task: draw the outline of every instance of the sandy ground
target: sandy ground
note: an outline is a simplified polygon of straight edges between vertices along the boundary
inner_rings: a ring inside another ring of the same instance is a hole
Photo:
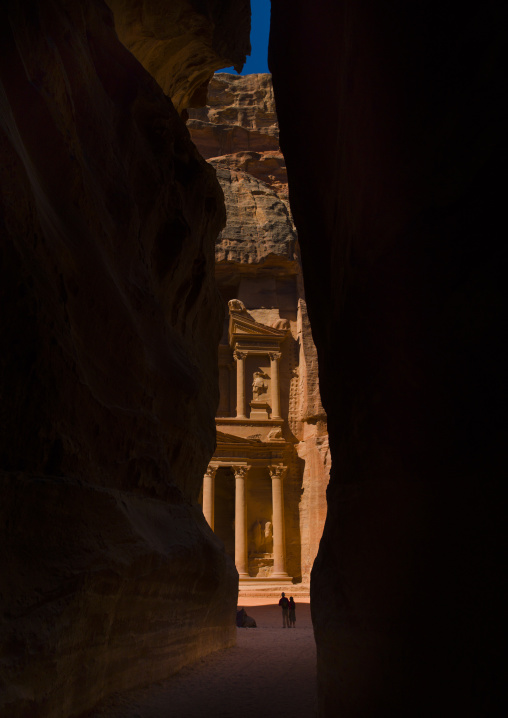
[[[297,718],[314,718],[316,714],[316,653],[311,621],[309,599],[297,598],[296,629],[283,629],[280,610],[275,599],[243,598],[238,602],[257,623],[257,629],[237,629],[237,646],[216,652],[180,672],[167,681],[122,696],[94,713],[93,718],[277,718],[285,715]],[[274,604],[266,605],[273,600]]]

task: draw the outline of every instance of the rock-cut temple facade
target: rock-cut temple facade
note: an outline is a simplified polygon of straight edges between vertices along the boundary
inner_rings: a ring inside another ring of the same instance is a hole
[[[217,447],[203,479],[202,504],[205,517],[235,562],[240,578],[240,590],[263,589],[298,584],[304,590],[308,585],[326,514],[326,490],[330,466],[326,416],[320,401],[316,352],[307,315],[296,233],[289,209],[285,165],[278,146],[278,130],[270,75],[235,76],[223,73],[215,75],[210,84],[208,107],[190,111],[189,132],[202,153],[215,168],[225,196],[228,220],[216,244],[216,281],[228,308],[219,353],[220,401],[216,419]]]

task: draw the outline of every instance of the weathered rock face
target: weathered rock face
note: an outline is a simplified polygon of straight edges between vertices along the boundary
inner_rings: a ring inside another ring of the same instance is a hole
[[[226,66],[233,66],[240,73],[250,48],[249,40],[250,28],[250,0],[209,0],[205,3],[194,0],[163,0],[159,3],[152,0],[106,0],[114,13],[116,31],[120,39],[157,81],[170,98],[179,113],[189,107],[199,107],[206,103],[208,83],[215,71]]]
[[[216,261],[221,264],[244,264],[257,265],[263,263],[286,265],[293,275],[297,270],[296,237],[293,223],[287,206],[270,187],[247,172],[224,168],[217,166],[217,177],[223,190],[227,211],[227,223],[220,235],[216,247]],[[212,164],[216,166],[215,160]]]
[[[249,576],[240,579],[240,590],[261,590],[259,582],[271,580],[274,569],[271,540],[261,537],[261,528],[274,522],[269,463],[282,464],[287,468],[284,481],[285,568],[294,581],[308,588],[311,567],[317,552],[326,513],[325,494],[329,470],[328,440],[325,413],[320,402],[317,360],[306,309],[297,238],[287,199],[287,179],[284,159],[278,147],[278,129],[270,75],[264,74],[241,77],[223,73],[214,76],[210,84],[209,106],[191,111],[188,125],[193,140],[217,171],[217,177],[223,190],[227,212],[227,222],[216,243],[216,278],[225,300],[239,299],[246,313],[237,315],[233,304],[231,321],[244,318],[259,323],[250,329],[259,334],[246,349],[244,387],[248,403],[255,399],[252,388],[255,372],[262,372],[269,408],[266,419],[257,420],[255,408],[248,408],[245,420],[237,421],[238,380],[230,325],[226,322],[219,353],[221,399],[218,414],[219,445],[210,466],[214,472],[216,512],[215,529],[233,556],[238,551],[231,527],[233,493],[226,488],[234,480],[226,466],[231,452],[251,466],[246,479],[247,565]],[[280,383],[281,423],[276,422],[270,386],[276,380],[267,350],[263,356],[260,348],[274,339],[268,335],[272,328],[289,330],[279,348],[278,379]]]
[[[216,157],[238,152],[278,152],[280,157],[278,138],[278,128],[270,74],[237,76],[226,73],[219,73],[213,77],[208,89],[208,99],[206,107],[191,112],[188,126],[193,138],[205,158]]]
[[[195,658],[234,641],[237,574],[196,506],[202,475],[215,445],[214,416],[218,398],[216,352],[224,312],[213,280],[214,241],[225,220],[222,195],[213,171],[198,154],[180,117],[154,80],[118,41],[109,9],[100,0],[83,4],[55,0],[41,3],[12,2],[2,9],[0,177],[2,351],[0,361],[2,401],[0,535],[1,566],[1,714],[12,716],[70,716],[83,712],[109,693],[163,678]]]
[[[229,154],[219,157],[213,157],[213,165],[217,168],[232,168],[249,174],[275,190],[276,194],[286,202],[288,198],[287,176],[284,157],[281,152],[268,150],[260,152],[248,151]],[[202,134],[192,130],[193,137],[201,148],[201,141],[197,139],[196,134]],[[207,137],[202,135],[202,140],[206,143]]]
[[[501,285],[506,273],[504,240],[499,235],[505,204],[500,181],[506,167],[504,130],[499,111],[501,24],[497,3],[489,2],[479,10],[435,3],[415,6],[398,1],[389,8],[346,0],[335,3],[273,0],[270,57],[283,151],[287,162],[292,209],[299,235],[313,334],[318,348],[322,396],[328,416],[332,461],[327,522],[310,584],[317,649],[321,716],[497,715],[499,708],[496,686],[501,650],[498,629],[505,611],[498,604],[501,522],[498,504],[505,473],[500,429],[504,416],[505,363],[500,334],[504,307]],[[302,101],[302,88],[311,88],[327,110],[319,113],[314,102]]]

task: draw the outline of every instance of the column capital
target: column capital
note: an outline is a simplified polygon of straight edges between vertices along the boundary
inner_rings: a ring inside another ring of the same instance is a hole
[[[250,466],[240,465],[234,465],[232,466],[235,476],[235,478],[245,478],[247,474],[251,467]]]
[[[271,465],[267,467],[272,479],[283,479],[287,473],[288,467],[283,465]]]
[[[243,360],[246,358],[247,354],[245,351],[241,351],[235,350],[233,354],[234,358],[236,361]]]
[[[281,357],[281,352],[279,351],[270,351],[272,352],[268,352],[269,357],[271,361],[278,361]]]
[[[215,477],[218,467],[211,466],[209,465],[206,470],[204,476],[207,476],[213,478]]]

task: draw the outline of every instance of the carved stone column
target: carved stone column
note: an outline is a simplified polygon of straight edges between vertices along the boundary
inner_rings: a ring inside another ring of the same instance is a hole
[[[271,383],[272,405],[272,409],[271,418],[281,418],[280,413],[280,399],[279,376],[279,361],[281,356],[281,352],[270,352],[269,354],[271,366]]]
[[[245,363],[246,353],[235,351],[234,356],[237,366],[237,418],[246,418],[245,384]]]
[[[274,565],[272,577],[287,577],[287,573],[285,569],[285,548],[284,525],[283,479],[287,471],[287,467],[281,465],[279,466],[269,466],[268,468],[272,481],[272,499],[273,521],[273,549]]]
[[[204,474],[203,485],[203,515],[213,531],[214,528],[214,491],[215,477],[217,469],[209,466]]]
[[[235,564],[240,578],[248,578],[247,552],[246,519],[245,479],[250,467],[244,466],[233,466],[236,484],[235,491]]]

